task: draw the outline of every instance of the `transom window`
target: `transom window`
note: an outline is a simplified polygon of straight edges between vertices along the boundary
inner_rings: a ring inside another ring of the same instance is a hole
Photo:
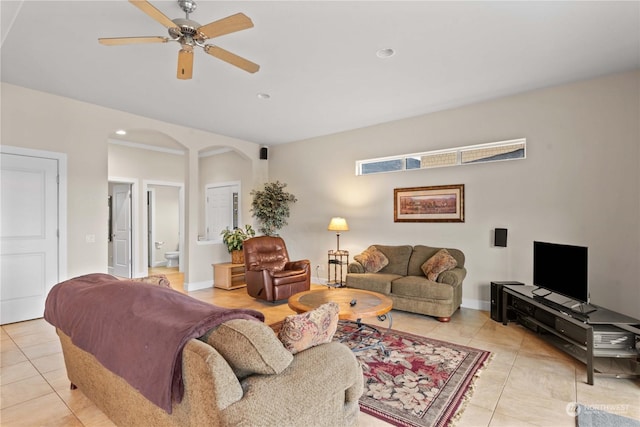
[[[526,138],[512,140],[487,143],[454,148],[402,155],[356,161],[356,175],[363,175],[379,173],[451,166],[465,165],[479,163],[522,159],[526,159]]]

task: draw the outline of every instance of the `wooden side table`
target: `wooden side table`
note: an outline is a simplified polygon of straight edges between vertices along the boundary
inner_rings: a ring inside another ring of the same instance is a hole
[[[229,290],[246,287],[245,278],[245,264],[222,263],[220,264],[212,264],[214,273],[214,287]]]

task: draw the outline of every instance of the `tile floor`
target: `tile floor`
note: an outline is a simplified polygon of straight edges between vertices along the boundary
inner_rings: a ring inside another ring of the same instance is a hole
[[[640,380],[614,379],[596,377],[594,386],[587,385],[585,366],[545,343],[527,330],[513,323],[504,326],[491,320],[487,312],[463,308],[453,316],[450,323],[441,323],[429,317],[393,311],[393,328],[401,330],[491,351],[494,357],[476,381],[474,392],[456,426],[510,426],[575,426],[574,417],[568,415],[566,409],[569,402],[578,402],[632,418],[640,420]],[[80,390],[70,390],[60,346],[53,327],[41,319],[1,326],[0,403],[0,423],[3,427],[16,426],[113,426],[109,419],[86,398]],[[193,297],[222,306],[252,308],[264,312],[267,323],[273,323],[292,313],[285,303],[273,304],[255,300],[247,296],[245,288],[228,291],[220,289],[206,289],[188,293]],[[387,424],[366,414],[360,414],[360,426],[382,426]],[[376,324],[377,318],[364,320]]]

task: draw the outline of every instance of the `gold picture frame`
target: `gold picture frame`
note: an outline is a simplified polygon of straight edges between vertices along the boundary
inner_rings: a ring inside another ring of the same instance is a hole
[[[422,187],[398,188],[394,189],[394,222],[464,222],[464,184],[450,185]]]

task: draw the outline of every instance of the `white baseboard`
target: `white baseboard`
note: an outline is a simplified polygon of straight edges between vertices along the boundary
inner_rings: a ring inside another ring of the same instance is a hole
[[[212,281],[208,280],[208,281],[195,282],[189,283],[185,283],[184,286],[185,290],[189,292],[204,289],[210,288],[214,287]]]
[[[467,308],[484,311],[490,311],[491,306],[489,301],[471,299],[467,299],[463,298],[461,306],[465,308]]]

